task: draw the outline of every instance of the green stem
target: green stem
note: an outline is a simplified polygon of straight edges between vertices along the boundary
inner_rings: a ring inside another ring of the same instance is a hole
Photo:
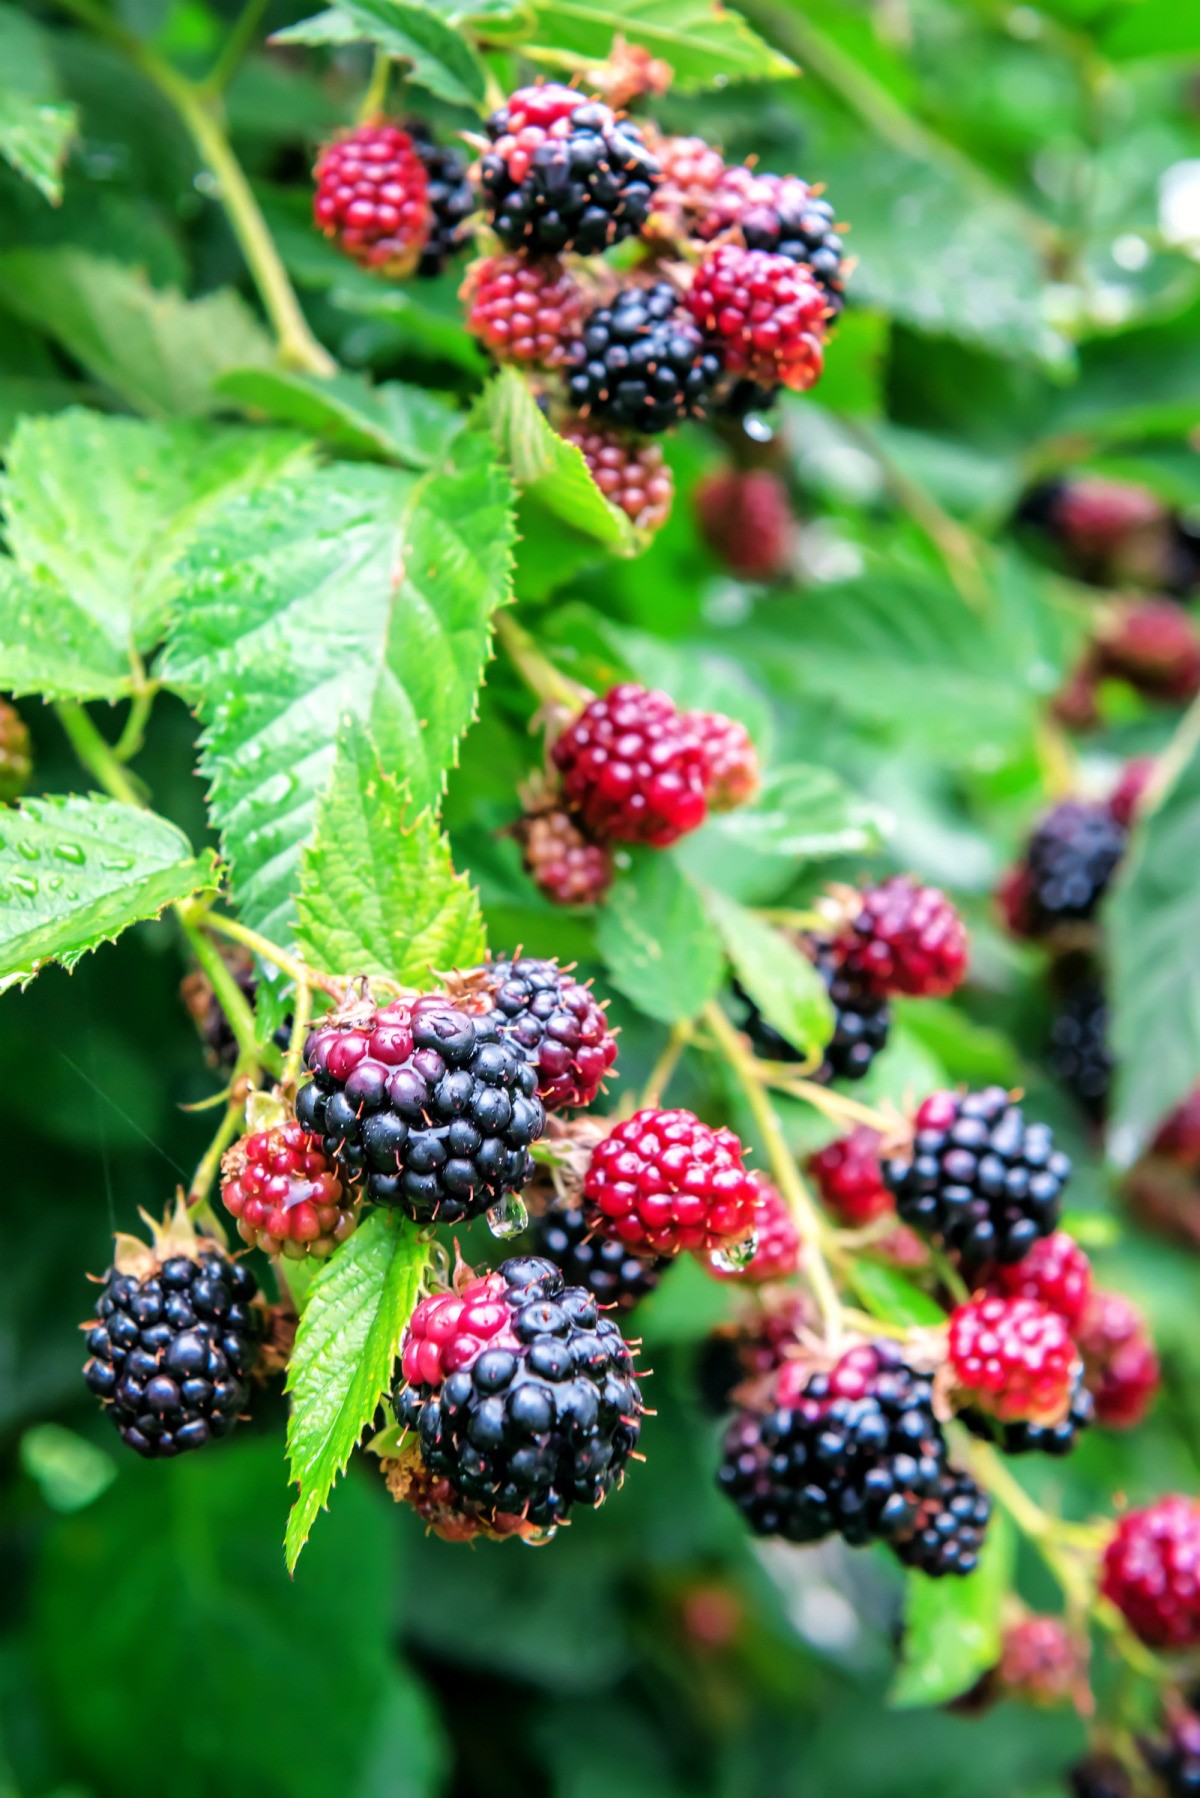
[[[123,803],[140,808],[144,806],[144,798],[133,779],[122,765],[115,750],[102,735],[83,706],[75,701],[56,702],[55,711],[79,761],[106,793]]]
[[[643,1107],[660,1104],[662,1097],[682,1055],[692,1040],[694,1033],[694,1024],[691,1020],[675,1024],[671,1030],[666,1043],[646,1082],[642,1100]]]
[[[239,1060],[258,1062],[259,1057],[255,1018],[249,1002],[211,938],[181,908],[178,913],[180,924],[193,955],[212,986],[215,995],[232,1029],[239,1052]]]
[[[262,959],[279,968],[295,981],[298,988],[305,985],[339,999],[344,995],[345,983],[320,973],[258,933],[230,918],[205,910],[196,919],[205,929],[240,943]]]
[[[257,1070],[240,1057],[231,1084],[231,1096],[216,1132],[197,1168],[187,1196],[188,1210],[196,1211],[207,1203],[220,1171],[220,1165],[225,1152],[238,1135],[244,1122],[247,1096],[252,1089]]]
[[[592,691],[561,673],[538,648],[529,633],[507,612],[500,612],[496,619],[497,638],[520,677],[531,692],[542,704],[567,707],[574,713],[595,697]]]
[[[222,93],[236,73],[258,30],[270,0],[247,0],[234,24],[214,64],[199,86],[206,96],[214,98]]]
[[[157,683],[150,682],[134,693],[121,734],[112,752],[119,762],[126,763],[139,753],[143,746],[146,729],[158,689]]]
[[[391,72],[391,58],[385,51],[377,50],[374,57],[371,75],[358,111],[358,118],[361,123],[369,123],[378,117],[386,114],[387,101]]]
[[[296,985],[291,1038],[282,1072],[282,1083],[285,1087],[295,1083],[299,1075],[304,1045],[312,1017],[312,984],[306,979]]]

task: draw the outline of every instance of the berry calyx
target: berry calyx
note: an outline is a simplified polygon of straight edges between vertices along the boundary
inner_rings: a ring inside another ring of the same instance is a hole
[[[718,349],[725,372],[768,387],[782,386],[799,392],[812,387],[822,373],[829,300],[810,274],[783,256],[722,243],[709,251],[698,266],[686,298],[687,307],[711,344]]]
[[[798,1271],[802,1257],[801,1239],[790,1209],[776,1187],[764,1174],[752,1175],[756,1188],[757,1198],[753,1227],[755,1246],[753,1257],[742,1267],[725,1266],[718,1260],[709,1263],[710,1271],[720,1278],[760,1284],[789,1278]]]
[[[703,823],[707,809],[707,768],[701,739],[666,694],[624,682],[588,704],[553,743],[552,758],[561,775],[566,801],[596,838],[665,847]]]
[[[1035,1301],[1059,1315],[1073,1334],[1078,1330],[1092,1296],[1092,1269],[1085,1251],[1065,1231],[1058,1231],[1034,1243],[1026,1255],[1014,1264],[996,1266],[987,1285],[988,1295]]]
[[[671,1259],[635,1254],[616,1238],[597,1233],[581,1205],[564,1200],[555,1202],[532,1221],[530,1236],[531,1251],[557,1265],[569,1285],[587,1289],[601,1308],[623,1315],[655,1291]]]
[[[835,1140],[809,1157],[808,1170],[816,1183],[822,1200],[839,1222],[852,1228],[864,1227],[895,1209],[894,1195],[884,1181],[880,1158],[881,1137],[869,1126],[859,1125],[845,1136]]]
[[[594,1149],[584,1178],[583,1193],[594,1228],[642,1252],[673,1256],[685,1251],[713,1253],[741,1243],[753,1232],[760,1192],[755,1176],[744,1167],[742,1145],[730,1129],[714,1129],[686,1110],[659,1110],[648,1107],[619,1124]]]
[[[539,1096],[548,1112],[589,1107],[598,1095],[617,1058],[617,1042],[603,1009],[588,986],[580,983],[554,960],[522,959],[491,962],[462,977],[487,997],[492,1021],[502,1042],[519,1050],[536,1070]]]
[[[1033,1299],[983,1296],[957,1307],[950,1318],[948,1337],[949,1364],[959,1391],[975,1406],[1003,1422],[1017,1420],[1055,1424],[1067,1414],[1079,1357],[1064,1318]]]
[[[405,1440],[396,1455],[385,1455],[380,1463],[387,1487],[396,1502],[408,1505],[424,1522],[427,1532],[447,1542],[471,1542],[479,1539],[502,1540],[515,1536],[537,1536],[536,1528],[519,1515],[487,1514],[458,1495],[447,1478],[432,1474],[423,1461],[418,1443]]]
[[[321,150],[315,172],[314,219],[319,229],[357,262],[382,274],[398,278],[414,272],[429,237],[432,222],[426,170],[410,133],[393,122],[372,121],[344,134]]]
[[[312,1029],[305,1044],[304,1062],[313,1079],[297,1093],[296,1114],[303,1128],[324,1138],[324,1149],[353,1180],[362,1176],[369,1200],[399,1207],[417,1222],[454,1224],[478,1215],[527,1182],[533,1168],[528,1146],[541,1135],[546,1115],[536,1092],[537,1074],[521,1050],[502,1041],[494,1020],[436,994],[377,1007],[371,999],[356,1000]]]
[[[954,905],[939,889],[921,885],[905,875],[895,875],[880,885],[861,892],[861,905],[844,939],[838,940],[844,967],[865,978],[880,994],[920,997],[946,997],[960,985],[968,964],[967,932]]]
[[[584,290],[556,256],[533,257],[511,252],[485,257],[471,264],[459,295],[468,307],[466,326],[499,362],[550,369],[561,363],[578,335],[585,308]]]
[[[599,1313],[591,1293],[567,1285],[557,1266],[538,1257],[505,1260],[494,1274],[467,1281],[460,1292],[427,1298],[414,1312],[401,1352],[402,1375],[392,1399],[400,1428],[415,1431],[423,1463],[434,1479],[446,1479],[455,1505],[466,1504],[487,1520],[518,1516],[545,1530],[564,1521],[576,1503],[598,1505],[619,1482],[638,1440],[643,1403],[630,1352],[615,1322]]]
[[[556,905],[596,905],[603,899],[615,875],[611,848],[588,837],[571,814],[557,807],[527,815],[513,829],[522,847],[523,866],[543,895]]]
[[[293,1117],[245,1135],[226,1154],[222,1163],[221,1199],[237,1223],[241,1240],[270,1254],[298,1259],[308,1255],[326,1259],[352,1232],[357,1221],[356,1206],[346,1199],[341,1179],[326,1155],[320,1138],[305,1131]]]
[[[0,698],[0,804],[10,804],[20,796],[28,784],[33,769],[31,741],[28,729],[15,706],[6,700]]]
[[[1084,1359],[1087,1385],[1094,1399],[1097,1421],[1110,1428],[1131,1429],[1142,1422],[1160,1385],[1160,1362],[1141,1310],[1120,1293],[1098,1290],[1092,1295],[1077,1333],[1077,1342]]]
[[[636,528],[649,532],[657,531],[669,517],[675,492],[672,472],[659,445],[618,430],[601,428],[585,420],[573,420],[559,427],[559,435],[579,449],[591,475],[604,497],[627,515]]]
[[[756,795],[760,782],[760,768],[757,750],[747,728],[739,721],[720,713],[690,712],[683,716],[700,740],[704,761],[707,799],[710,808],[716,812],[724,812],[748,802]]]
[[[569,348],[567,393],[575,412],[646,434],[656,434],[691,417],[705,417],[722,367],[684,308],[673,285],[661,281],[649,287],[632,286],[622,289],[611,304],[602,305],[588,314],[577,342]]]
[[[1121,1518],[1104,1552],[1100,1591],[1115,1605],[1140,1640],[1154,1648],[1181,1650],[1200,1646],[1200,1502],[1174,1493]]]

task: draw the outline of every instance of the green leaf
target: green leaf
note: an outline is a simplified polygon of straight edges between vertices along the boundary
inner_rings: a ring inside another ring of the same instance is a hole
[[[80,614],[109,645],[109,662],[128,668],[129,649],[149,650],[161,638],[178,585],[174,564],[220,504],[281,474],[308,466],[304,441],[287,433],[225,428],[194,422],[148,423],[73,409],[55,416],[23,419],[12,440],[3,488],[7,537],[14,556],[30,579],[62,589],[62,605]],[[49,636],[53,624],[44,618],[38,625]]]
[[[0,155],[21,175],[33,183],[50,203],[59,204],[62,196],[61,172],[77,123],[75,108],[60,101],[56,72],[42,45],[41,34],[33,21],[9,6],[0,6]]]
[[[204,768],[212,783],[212,814],[223,835],[243,916],[254,927],[285,937],[291,924],[301,854],[314,829],[317,796],[334,781],[338,739],[347,717],[363,722],[387,770],[408,789],[413,814],[437,805],[461,735],[471,722],[491,642],[491,614],[508,600],[512,531],[511,490],[486,438],[465,432],[453,443],[446,466],[423,477],[364,465],[337,464],[303,480],[284,479],[227,509],[180,565],[185,602],[161,672],[196,705],[206,726]]]
[[[898,1271],[887,1264],[856,1255],[849,1262],[849,1277],[858,1298],[868,1312],[882,1321],[909,1328],[944,1324],[946,1316],[945,1310],[931,1297]]]
[[[333,785],[321,803],[315,832],[303,858],[299,902],[299,945],[314,964],[325,969],[385,974],[407,986],[427,985],[431,971],[473,966],[484,959],[486,941],[478,898],[465,876],[455,874],[447,841],[428,810],[413,819],[402,786],[385,772],[360,723],[350,726],[339,745]]]
[[[504,369],[491,382],[480,405],[517,487],[577,530],[621,553],[631,553],[636,546],[634,530],[627,516],[607,502],[592,479],[580,450],[558,435],[543,416],[525,379],[514,369]]]
[[[216,380],[215,389],[251,413],[290,423],[321,437],[341,454],[384,460],[415,468],[426,468],[440,459],[449,441],[462,424],[462,415],[445,401],[427,390],[395,381],[375,387],[364,374],[342,371],[327,378],[286,370],[254,368],[233,370]]]
[[[873,807],[852,793],[834,772],[814,765],[794,764],[773,770],[752,803],[714,819],[711,826],[734,845],[757,852],[804,859],[862,852],[879,846]]]
[[[414,1306],[430,1250],[416,1226],[393,1211],[375,1208],[337,1250],[312,1283],[299,1324],[286,1382],[291,1401],[288,1431],[290,1478],[301,1489],[287,1523],[286,1547],[288,1570],[293,1570],[316,1519],[386,1392],[403,1333]]]
[[[47,698],[115,700],[128,692],[134,675],[127,646],[124,650],[96,622],[87,611],[52,581],[29,578],[7,557],[0,557],[0,689],[15,696],[39,694]]]
[[[723,939],[738,980],[766,1021],[800,1052],[818,1059],[834,1031],[834,1015],[827,991],[816,968],[786,935],[728,896],[709,887],[705,895],[708,910]]]
[[[726,964],[720,940],[708,918],[702,898],[668,852],[644,849],[633,854],[631,868],[616,881],[599,916],[596,935],[597,947],[613,984],[644,1014],[669,1024],[694,1018],[719,990]]]
[[[1196,846],[1200,838],[1200,707],[1188,714],[1160,767],[1160,777],[1169,783],[1156,804],[1142,810],[1106,913],[1112,996],[1111,1038],[1116,1062],[1116,1092],[1109,1132],[1110,1152],[1123,1165],[1133,1160],[1163,1117],[1193,1088],[1200,1065],[1200,884],[1196,877]]]
[[[167,905],[216,886],[212,855],[196,858],[184,836],[174,825],[152,813],[102,797],[56,796],[28,800],[19,807],[0,812],[0,991],[29,980],[48,962],[55,961],[71,970],[88,950],[113,939],[134,923],[158,916]]]
[[[467,38],[429,8],[403,0],[342,0],[339,4],[273,35],[272,43],[339,44],[365,41],[410,64],[406,78],[452,104],[479,107],[486,92],[486,75]]]
[[[0,302],[18,317],[50,335],[98,381],[114,390],[135,410],[150,416],[200,415],[217,410],[220,403],[212,388],[216,377],[230,368],[272,363],[275,351],[265,332],[238,293],[225,288],[190,301],[173,288],[154,289],[140,271],[69,248],[19,249],[0,251]]]
[[[915,1570],[908,1573],[901,1666],[891,1689],[890,1704],[899,1708],[940,1705],[966,1691],[998,1660],[1001,1645],[1003,1607],[1012,1585],[1014,1545],[1006,1516],[994,1512],[976,1571],[963,1578],[935,1579]]]
[[[732,81],[777,79],[798,73],[795,64],[762,39],[739,14],[713,0],[610,0],[603,5],[586,0],[535,0],[534,44],[522,46],[524,53],[546,63],[602,62],[610,55],[615,34],[667,61],[674,71],[674,86],[682,92]]]

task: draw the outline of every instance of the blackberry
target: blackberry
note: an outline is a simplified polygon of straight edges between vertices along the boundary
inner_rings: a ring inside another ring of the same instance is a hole
[[[1064,1317],[1034,1298],[978,1295],[955,1309],[950,1319],[948,1337],[948,1364],[954,1379],[956,1394],[967,1392],[986,1413],[1005,1422],[1057,1422],[1065,1418],[1081,1368],[1079,1355]]]
[[[1120,862],[1126,843],[1126,832],[1104,804],[1070,798],[1059,803],[1037,825],[1028,844],[1025,863],[1028,873],[1027,911],[1028,935],[1044,935],[1062,923],[1083,922],[1092,919]]]
[[[32,752],[29,731],[15,706],[6,700],[0,698],[0,804],[9,804],[16,800],[26,788],[32,773]]]
[[[1089,959],[1070,956],[1054,971],[1053,982],[1059,1000],[1050,1025],[1048,1058],[1052,1071],[1090,1119],[1100,1123],[1106,1114],[1114,1063],[1108,1040],[1108,1006],[1101,972]]]
[[[716,812],[728,811],[752,800],[759,789],[761,777],[757,749],[745,725],[723,714],[694,711],[683,715],[700,739],[705,763],[707,796],[710,809]]]
[[[834,318],[843,310],[846,269],[844,245],[831,204],[798,177],[758,174],[742,165],[727,169],[715,190],[701,234],[709,239],[734,226],[739,229],[748,249],[778,254],[807,269],[824,292],[829,315]]]
[[[970,1406],[957,1412],[957,1419],[976,1437],[993,1443],[1006,1454],[1044,1453],[1060,1459],[1073,1451],[1081,1431],[1090,1426],[1095,1417],[1094,1401],[1084,1382],[1083,1368],[1079,1367],[1073,1375],[1068,1409],[1065,1416],[1053,1423],[1042,1423],[1026,1420],[1002,1422],[988,1413]]]
[[[863,977],[881,995],[903,994],[915,997],[946,997],[962,983],[969,959],[966,929],[953,903],[937,888],[920,885],[909,877],[897,874],[878,886],[865,889],[859,897],[859,906],[838,946],[845,968]]]
[[[1150,597],[1119,603],[1103,616],[1096,632],[1095,651],[1099,673],[1126,681],[1136,692],[1148,699],[1170,704],[1187,704],[1200,690],[1200,634],[1188,610],[1171,599]]]
[[[304,1130],[323,1136],[325,1149],[353,1179],[363,1174],[368,1199],[400,1208],[417,1222],[454,1224],[478,1215],[529,1180],[533,1165],[528,1146],[541,1135],[546,1115],[536,1091],[537,1073],[519,1049],[503,1041],[494,1019],[433,994],[412,1001],[398,1000],[379,1010],[368,998],[317,1024],[307,1039],[303,1059],[313,1079],[298,1092],[295,1113]]]
[[[428,232],[415,272],[419,277],[430,278],[439,275],[456,254],[468,246],[471,236],[467,222],[476,208],[476,198],[470,178],[467,159],[458,148],[437,144],[424,120],[407,119],[405,125],[426,175],[426,201],[429,212]]]
[[[854,1229],[862,1228],[895,1209],[894,1197],[884,1182],[879,1156],[882,1139],[870,1126],[858,1125],[844,1137],[836,1139],[808,1158],[807,1167],[818,1188],[822,1200],[840,1223]]]
[[[527,815],[512,829],[522,848],[522,864],[542,894],[555,905],[598,905],[614,881],[613,853],[608,846],[592,840],[568,811],[554,807]]]
[[[1087,1255],[1066,1232],[1056,1231],[1053,1235],[1039,1239],[1019,1262],[995,1268],[985,1289],[991,1294],[1035,1300],[1061,1315],[1073,1335],[1077,1333],[1092,1296],[1092,1269]]]
[[[648,287],[630,286],[621,290],[613,302],[594,309],[585,321],[580,339],[568,352],[567,394],[574,409],[584,417],[596,417],[643,434],[656,434],[689,418],[706,416],[722,367],[681,305],[675,289],[664,281]]]
[[[534,258],[512,252],[481,258],[470,265],[459,295],[468,307],[467,327],[499,362],[552,369],[562,362],[579,333],[584,314],[586,294],[557,257]]]
[[[255,1280],[247,1267],[195,1235],[185,1212],[157,1233],[154,1248],[120,1236],[86,1339],[90,1357],[84,1369],[85,1383],[103,1405],[125,1443],[147,1459],[168,1459],[231,1433],[248,1404],[250,1375],[258,1357],[263,1318]]]
[[[394,123],[375,119],[347,132],[322,150],[315,169],[314,219],[319,229],[359,264],[396,279],[412,273],[423,255],[433,222],[428,200],[428,177],[410,133]]]
[[[1140,1510],[1129,1512],[1119,1520],[1104,1552],[1101,1591],[1121,1613],[1137,1637],[1151,1647],[1176,1651],[1193,1649],[1200,1644],[1200,1503],[1189,1497],[1173,1493]]]
[[[759,1202],[759,1181],[743,1164],[744,1148],[734,1133],[725,1128],[714,1129],[687,1110],[648,1107],[620,1122],[594,1147],[584,1176],[583,1193],[592,1226],[641,1253],[671,1255],[692,1251],[708,1254],[732,1251],[752,1236]]]
[[[709,1269],[716,1277],[756,1285],[787,1279],[799,1271],[803,1257],[803,1245],[790,1208],[777,1188],[764,1173],[754,1174],[757,1196],[754,1218],[754,1253],[746,1262],[736,1260],[728,1265],[710,1261]]]
[[[813,961],[829,993],[834,1013],[834,1031],[824,1050],[822,1063],[811,1077],[824,1085],[834,1079],[858,1080],[865,1076],[877,1055],[887,1046],[892,1014],[887,1000],[877,994],[863,977],[842,966],[833,944],[803,938],[798,945]],[[766,1059],[791,1062],[802,1059],[799,1051],[765,1020],[744,990],[735,982],[734,992],[746,1008],[742,1026],[757,1051]]]
[[[492,147],[479,162],[479,181],[493,229],[508,247],[546,252],[574,251],[582,255],[598,254],[640,229],[648,217],[660,171],[636,125],[616,117],[606,104],[555,83],[518,90],[486,123]]]
[[[456,1499],[480,1508],[484,1515],[521,1516],[536,1527],[550,1528],[565,1520],[576,1502],[598,1505],[619,1482],[638,1441],[643,1404],[630,1353],[615,1322],[599,1315],[593,1295],[579,1287],[569,1287],[554,1263],[534,1256],[506,1260],[496,1273],[472,1281],[459,1292],[423,1300],[412,1316],[402,1352],[402,1376],[392,1396],[398,1423],[417,1432],[423,1461],[432,1475],[446,1479]]]
[[[565,802],[597,841],[641,842],[662,848],[703,824],[707,811],[708,771],[702,739],[667,694],[626,681],[589,703],[566,727],[552,745],[551,757],[561,776]]]
[[[997,1696],[1015,1697],[1036,1706],[1053,1707],[1087,1695],[1087,1650],[1060,1617],[1030,1613],[1015,1620],[1004,1632],[1000,1659],[992,1673]]]
[[[932,1380],[905,1365],[895,1344],[868,1343],[849,1350],[829,1373],[811,1373],[793,1403],[763,1416],[746,1410],[733,1421],[725,1440],[717,1484],[744,1514],[754,1534],[802,1543],[816,1541],[836,1532],[856,1546],[878,1537],[893,1542],[914,1528],[924,1504],[939,1491],[945,1468],[946,1448],[934,1410]]]
[[[560,1200],[532,1221],[531,1244],[534,1254],[554,1262],[570,1285],[585,1288],[600,1306],[624,1314],[657,1289],[663,1272],[670,1264],[670,1257],[647,1257],[636,1255],[618,1240],[597,1234],[582,1206]]]
[[[912,1149],[884,1162],[884,1179],[896,1196],[898,1215],[914,1230],[960,1256],[968,1275],[977,1275],[995,1263],[1018,1263],[1041,1236],[1049,1235],[1057,1225],[1064,1186],[1072,1167],[1069,1158],[1055,1147],[1050,1127],[1027,1119],[1003,1088],[990,1087],[974,1093],[937,1092],[926,1099],[916,1114]]]
[[[787,487],[778,474],[767,468],[746,469],[727,468],[703,479],[694,489],[693,506],[697,526],[706,544],[731,573],[747,581],[768,582],[785,577],[792,568],[796,543],[796,520]]]
[[[358,1212],[352,1200],[347,1202],[340,1179],[325,1155],[320,1138],[307,1134],[295,1119],[284,1116],[256,1127],[226,1152],[222,1162],[222,1202],[237,1222],[241,1240],[270,1254],[299,1260],[309,1255],[324,1260],[355,1230]]]
[[[685,304],[712,347],[719,351],[721,366],[728,376],[745,378],[768,388],[782,386],[799,392],[811,388],[823,372],[825,328],[829,312],[828,299],[809,273],[784,257],[723,243],[715,245],[697,266]]]
[[[653,225],[668,235],[690,237],[704,234],[715,196],[728,172],[720,151],[699,136],[652,136],[651,148],[661,172],[661,180],[655,192],[653,206]]]
[[[1092,1296],[1077,1333],[1078,1346],[1084,1359],[1086,1384],[1094,1399],[1097,1422],[1107,1427],[1125,1429],[1136,1427],[1144,1418],[1160,1385],[1160,1363],[1141,1310],[1120,1293],[1097,1290]]]
[[[1148,1766],[1161,1784],[1168,1798],[1200,1798],[1200,1716],[1190,1710],[1181,1710],[1171,1717],[1168,1737],[1163,1741],[1141,1743],[1142,1750]]]
[[[503,1043],[520,1051],[536,1070],[539,1096],[547,1112],[585,1108],[594,1102],[617,1058],[617,1043],[603,1009],[590,990],[555,961],[524,958],[491,962],[463,977],[467,983],[474,983],[488,999],[490,1019]]]
[[[911,1529],[892,1545],[899,1559],[906,1565],[918,1569],[930,1577],[966,1576],[977,1566],[991,1512],[991,1497],[966,1473],[952,1467],[943,1468],[933,1492],[920,1506]]]

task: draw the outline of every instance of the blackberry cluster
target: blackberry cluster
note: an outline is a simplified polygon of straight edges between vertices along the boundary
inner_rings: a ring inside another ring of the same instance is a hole
[[[613,302],[594,309],[585,322],[581,337],[568,353],[567,393],[574,410],[586,417],[594,416],[645,434],[659,433],[690,418],[706,415],[722,368],[716,354],[706,347],[702,334],[681,307],[678,293],[670,283],[660,282],[648,287],[626,287]]]
[[[900,1561],[935,1578],[970,1574],[977,1566],[991,1512],[991,1497],[966,1473],[949,1466],[942,1471],[933,1494],[920,1505],[911,1530],[892,1544]]]
[[[368,1199],[403,1209],[414,1221],[453,1224],[481,1213],[529,1180],[533,1163],[528,1149],[544,1128],[545,1112],[537,1093],[537,1072],[520,1048],[503,1040],[495,1020],[431,994],[412,1002],[396,1001],[379,1011],[369,1000],[319,1024],[307,1038],[303,1060],[313,1079],[297,1093],[296,1115],[304,1129],[323,1137],[325,1149],[353,1179],[363,1176]]]
[[[617,1058],[617,1044],[603,1009],[588,986],[582,985],[555,961],[524,958],[491,962],[466,977],[478,981],[490,1004],[490,1018],[503,1042],[520,1050],[537,1072],[539,1097],[548,1112],[586,1108],[595,1100]]]
[[[558,806],[526,815],[513,829],[522,847],[523,866],[543,895],[555,905],[595,905],[601,901],[613,882],[614,868],[611,848],[590,838],[568,811]]]
[[[606,105],[555,83],[520,90],[488,119],[486,128],[493,147],[479,161],[479,179],[492,228],[507,246],[535,251],[598,254],[641,229],[647,219],[660,171],[636,125],[616,117]]]
[[[1061,1209],[1063,1188],[1071,1170],[1070,1158],[1054,1147],[1053,1135],[1047,1124],[1026,1121],[1023,1111],[1001,1087],[990,1087],[974,1093],[939,1092],[928,1097],[917,1113],[912,1151],[892,1157],[884,1164],[884,1178],[896,1197],[898,1215],[914,1230],[959,1255],[967,1272],[977,1275],[995,1262],[1018,1263],[1038,1239],[1054,1231]]]
[[[791,176],[760,175],[740,166],[727,169],[713,195],[713,203],[702,234],[710,238],[733,226],[739,229],[748,249],[778,254],[807,269],[824,292],[829,313],[834,317],[843,310],[846,271],[844,241],[837,226],[833,206],[801,179]]]
[[[1068,1409],[1065,1416],[1053,1422],[1040,1422],[1026,1419],[1002,1422],[988,1412],[972,1407],[963,1408],[956,1413],[959,1421],[976,1437],[993,1443],[1009,1456],[1040,1452],[1061,1459],[1072,1452],[1082,1431],[1091,1425],[1095,1418],[1095,1403],[1085,1384],[1083,1371],[1080,1367],[1073,1375]]]
[[[830,1373],[811,1373],[794,1402],[764,1415],[746,1411],[735,1419],[726,1436],[717,1483],[742,1512],[754,1533],[806,1544],[836,1533],[855,1546],[880,1538],[893,1543],[913,1532],[925,1504],[939,1493],[946,1467],[946,1447],[933,1407],[932,1381],[905,1365],[895,1344],[872,1343],[850,1350]]]
[[[86,1340],[90,1357],[83,1372],[86,1385],[102,1402],[125,1443],[147,1459],[168,1459],[230,1433],[249,1403],[248,1379],[257,1360],[262,1329],[256,1282],[244,1264],[232,1262],[214,1247],[189,1255],[172,1255],[141,1277],[112,1268],[107,1275]]]
[[[553,1262],[569,1285],[587,1290],[601,1307],[624,1315],[658,1288],[662,1274],[670,1264],[670,1258],[636,1255],[617,1239],[599,1234],[581,1205],[559,1200],[531,1222],[531,1246],[534,1254]]]
[[[1069,957],[1070,966],[1056,968],[1053,982],[1059,998],[1049,1030],[1049,1060],[1052,1071],[1090,1119],[1099,1123],[1105,1118],[1114,1064],[1108,1041],[1108,1005],[1102,977],[1096,965]]]
[[[796,539],[796,521],[786,485],[771,469],[745,469],[725,468],[699,482],[693,494],[696,525],[711,550],[733,574],[745,580],[769,582],[786,575],[791,567]]]
[[[1200,1647],[1200,1502],[1180,1494],[1169,1494],[1142,1509],[1129,1512],[1119,1520],[1104,1552],[1101,1591],[1116,1606],[1139,1639],[1151,1647],[1179,1651]]]
[[[460,1293],[423,1301],[414,1314],[402,1355],[403,1376],[392,1395],[398,1423],[416,1432],[424,1464],[432,1475],[446,1479],[455,1495],[489,1515],[521,1516],[535,1526],[552,1527],[564,1521],[576,1503],[598,1505],[619,1481],[638,1440],[643,1405],[630,1353],[615,1322],[600,1315],[591,1293],[565,1284],[562,1272],[549,1260],[524,1257],[506,1260],[495,1274],[474,1282]]]
[[[1059,803],[1039,822],[1029,841],[1025,860],[1028,882],[1026,897],[1027,934],[1043,936],[1062,924],[1086,922],[1094,916],[1125,851],[1126,833],[1106,805],[1070,798]]]

